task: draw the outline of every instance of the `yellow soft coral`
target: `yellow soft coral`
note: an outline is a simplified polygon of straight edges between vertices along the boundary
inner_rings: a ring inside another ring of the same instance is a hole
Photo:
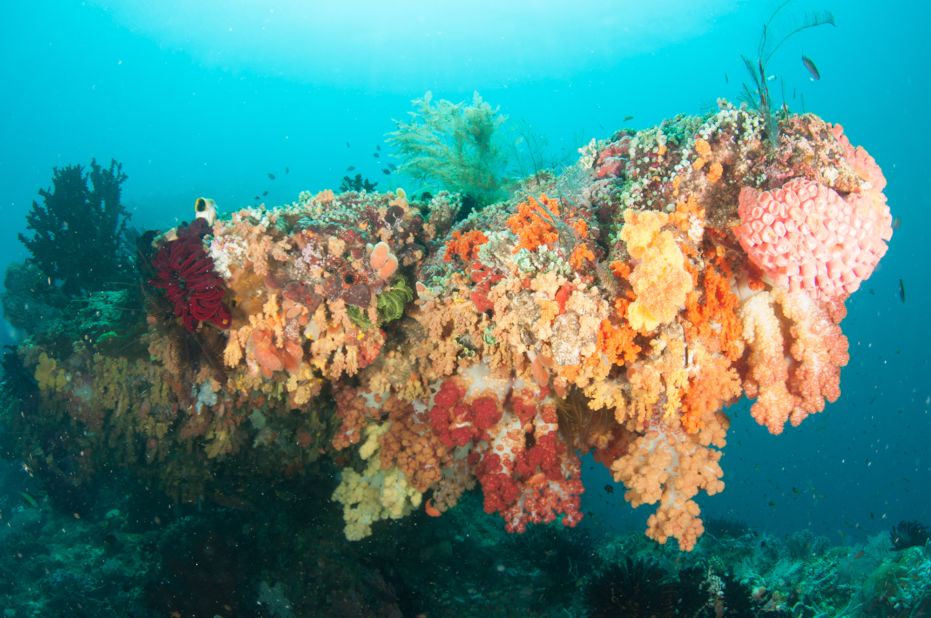
[[[664,212],[643,212],[628,209],[624,214],[625,224],[620,237],[626,243],[629,255],[636,261],[629,278],[637,299],[628,306],[627,318],[632,328],[641,332],[650,332],[660,325],[671,322],[684,306],[688,292],[692,290],[692,279],[685,266],[685,258],[672,233],[662,229],[670,218]]]
[[[397,467],[382,469],[380,457],[376,457],[380,437],[389,429],[389,423],[379,425],[370,425],[365,429],[366,439],[360,448],[359,455],[369,463],[361,474],[349,468],[343,470],[340,483],[331,499],[342,504],[345,525],[344,531],[347,540],[360,540],[372,534],[372,524],[382,519],[398,519],[407,515],[420,506],[423,494],[415,489]]]
[[[59,367],[55,359],[42,352],[39,356],[38,363],[34,372],[34,376],[40,391],[50,391],[55,392],[63,390],[67,385],[70,380],[66,371]]]

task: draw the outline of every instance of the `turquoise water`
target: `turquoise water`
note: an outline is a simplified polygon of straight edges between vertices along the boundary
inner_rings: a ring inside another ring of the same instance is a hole
[[[508,117],[508,124],[537,143],[545,167],[567,165],[591,138],[605,139],[622,126],[643,130],[677,114],[702,114],[714,109],[718,98],[737,101],[746,75],[739,56],[755,54],[761,27],[776,3],[714,1],[643,3],[507,3],[328,2],[311,9],[302,2],[168,2],[15,0],[6,4],[0,32],[0,82],[5,85],[0,104],[0,210],[7,224],[0,231],[0,269],[28,256],[17,236],[39,188],[49,186],[52,167],[117,158],[128,175],[122,197],[136,228],[164,230],[190,218],[194,197],[213,197],[222,215],[255,203],[288,204],[303,190],[336,189],[344,175],[358,173],[378,183],[378,191],[393,190],[411,181],[382,171],[392,159],[383,138],[427,90],[437,99],[470,102],[474,90]],[[898,224],[888,252],[870,279],[848,301],[843,329],[850,342],[851,361],[842,371],[840,399],[796,428],[774,437],[751,420],[746,400],[731,408],[733,422],[723,460],[725,492],[699,499],[705,518],[737,519],[758,532],[777,536],[807,530],[838,543],[862,542],[904,519],[931,524],[931,464],[927,448],[931,435],[930,329],[925,318],[931,299],[931,268],[926,239],[931,220],[925,141],[931,130],[925,96],[929,95],[927,26],[931,9],[896,0],[878,4],[859,1],[789,4],[783,15],[799,17],[812,10],[831,10],[837,23],[790,39],[768,66],[794,111],[808,111],[844,126],[852,141],[867,148],[886,173],[888,202]],[[599,534],[641,533],[648,513],[630,508],[619,491],[602,491],[612,480],[607,470],[584,459],[582,508]],[[5,514],[23,506],[17,494],[28,480],[15,459],[9,465]],[[8,324],[0,336],[3,344],[19,343],[22,334]],[[811,79],[799,56],[815,60],[821,80]],[[533,173],[540,163],[524,159],[522,173]]]

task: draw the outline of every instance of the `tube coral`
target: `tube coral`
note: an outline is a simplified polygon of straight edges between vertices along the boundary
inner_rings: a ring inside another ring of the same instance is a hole
[[[844,299],[856,290],[864,279],[868,278],[886,250],[886,242],[892,237],[891,216],[884,202],[877,204],[865,196],[857,195],[844,199],[836,192],[816,182],[797,177],[776,190],[760,191],[751,187],[744,187],[739,194],[739,213],[742,224],[735,229],[735,234],[751,260],[778,286],[808,291],[817,297]]]

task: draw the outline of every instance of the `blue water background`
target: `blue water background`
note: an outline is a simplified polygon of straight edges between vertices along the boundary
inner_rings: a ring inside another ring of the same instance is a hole
[[[26,255],[16,236],[38,188],[49,185],[52,166],[117,158],[129,175],[124,197],[139,228],[164,228],[190,216],[194,196],[211,195],[226,212],[242,207],[266,189],[269,205],[293,200],[300,190],[335,189],[349,164],[387,190],[396,184],[380,173],[387,159],[373,159],[374,147],[427,89],[437,97],[467,101],[475,89],[518,123],[545,137],[550,161],[566,161],[593,136],[605,137],[625,123],[641,129],[678,113],[700,113],[713,108],[717,96],[735,99],[745,75],[738,54],[755,55],[761,25],[776,3],[703,0],[687,2],[532,2],[423,3],[325,2],[237,2],[13,0],[4,4],[0,33],[0,136],[3,148],[0,158],[0,268]],[[735,419],[723,463],[727,488],[723,494],[701,502],[707,515],[743,520],[760,529],[780,533],[805,528],[836,537],[878,532],[904,517],[931,523],[931,405],[929,308],[931,204],[926,183],[931,169],[927,24],[931,22],[931,8],[903,0],[858,1],[790,4],[783,25],[813,9],[831,9],[839,25],[802,34],[782,48],[768,68],[805,99],[805,109],[844,125],[853,143],[864,145],[886,171],[890,207],[901,224],[879,269],[850,300],[843,328],[849,338],[852,359],[842,376],[842,398],[823,413],[775,438],[751,421],[744,402],[732,409]],[[641,527],[645,509],[632,511],[617,493],[603,491],[610,475],[587,462],[585,507],[596,523],[621,530]],[[823,79],[810,81],[799,59],[803,53],[817,61]],[[5,328],[0,340],[7,343],[15,335]]]

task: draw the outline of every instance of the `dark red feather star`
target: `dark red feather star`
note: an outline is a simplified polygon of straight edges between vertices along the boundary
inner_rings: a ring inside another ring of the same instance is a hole
[[[175,315],[180,319],[187,330],[193,332],[201,321],[209,322],[223,329],[230,327],[231,313],[224,302],[227,289],[222,277],[215,270],[213,261],[204,249],[201,238],[210,230],[204,219],[196,219],[193,223],[179,229],[177,238],[166,243],[160,248],[152,263],[157,274],[149,283],[155,287],[162,289],[173,306]]]

